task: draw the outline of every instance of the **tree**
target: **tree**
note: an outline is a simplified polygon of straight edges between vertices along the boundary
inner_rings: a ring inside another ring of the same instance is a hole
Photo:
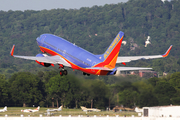
[[[160,79],[156,77],[155,77],[148,79],[148,81],[151,85],[155,87],[157,83]]]
[[[20,72],[15,75],[14,80],[11,79],[10,90],[12,98],[14,101],[14,102],[18,103],[23,104],[23,107],[26,107],[27,103],[29,105],[34,105],[34,104],[38,105],[39,100],[43,99],[42,98],[42,96],[41,92],[38,87],[39,87],[39,82],[40,82],[36,77],[36,76],[28,72]]]
[[[69,81],[69,85],[70,85],[69,89],[69,93],[71,93],[67,96],[69,96],[70,105],[73,106],[75,104],[75,107],[78,108],[78,104],[80,107],[79,103],[81,99],[84,95],[83,96],[84,90],[82,86],[82,79],[79,78],[78,80],[75,76],[69,75],[68,77]],[[73,101],[74,103],[74,104],[72,103]]]
[[[57,75],[55,76],[50,78],[50,79],[46,84],[46,89],[48,94],[51,95],[53,101],[53,99],[55,99],[57,104],[57,107],[59,107],[59,99],[61,100],[61,104],[63,105],[67,105],[65,100],[67,96],[67,92],[68,92],[70,86],[69,85],[69,81],[67,77],[68,76],[62,76],[64,77]]]
[[[147,107],[153,106],[157,106],[158,104],[158,99],[153,95],[154,94],[148,91],[144,91],[144,92],[140,94],[138,100],[138,104],[136,104],[140,107],[148,106]]]
[[[133,91],[129,89],[125,89],[127,90],[123,90],[123,91],[118,93],[119,97],[119,103],[124,106],[127,107],[132,107],[137,104],[138,100],[138,97],[139,95],[137,91]]]
[[[176,94],[177,92],[175,88],[167,82],[163,81],[159,81],[157,85],[155,86],[154,91],[155,96],[158,98],[159,105],[167,105],[172,104],[171,98],[173,98]]]
[[[1,74],[0,75],[0,106],[3,106],[8,103],[8,96],[9,98],[8,93],[8,82],[6,80],[5,75]]]
[[[177,89],[180,89],[180,72],[175,72],[177,73],[172,74],[169,81],[170,84]]]

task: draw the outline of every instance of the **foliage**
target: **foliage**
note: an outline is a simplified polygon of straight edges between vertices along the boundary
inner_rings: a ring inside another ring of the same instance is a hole
[[[35,75],[33,75],[30,73],[24,72],[22,72],[18,74],[17,75],[14,79],[15,80],[12,80],[10,84],[11,84],[10,90],[12,97],[12,98],[14,102],[18,102],[23,104],[23,107],[26,107],[26,104],[37,104],[38,102],[42,97],[41,91],[38,89],[39,85],[39,82]]]
[[[121,81],[122,77],[117,77],[117,82],[113,84],[107,84],[102,80],[99,79],[89,80],[80,77],[76,77],[73,75],[61,76],[57,73],[55,75],[54,71],[44,72],[40,72],[35,75],[28,72],[21,72],[13,74],[9,79],[5,79],[5,75],[1,74],[0,77],[0,99],[1,103],[0,106],[8,105],[9,106],[29,106],[36,105],[46,106],[59,107],[61,104],[65,107],[74,108],[74,107],[78,108],[81,106],[91,107],[103,109],[110,107],[123,105],[125,107],[131,107],[140,106],[138,107],[149,106],[168,105],[172,104],[179,105],[180,97],[180,93],[178,81],[180,77],[179,71],[173,74],[166,77],[159,78],[141,79],[134,81],[130,80],[131,77],[127,77],[125,81]],[[46,78],[47,73],[50,77]]]

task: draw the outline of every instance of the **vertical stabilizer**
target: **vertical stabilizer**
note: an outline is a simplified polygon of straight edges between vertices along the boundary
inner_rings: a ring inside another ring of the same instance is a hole
[[[115,68],[116,63],[117,59],[120,49],[124,35],[125,34],[121,31],[120,31],[115,38],[111,44],[103,55],[104,60],[103,64],[104,66],[102,67],[106,67],[111,69]]]

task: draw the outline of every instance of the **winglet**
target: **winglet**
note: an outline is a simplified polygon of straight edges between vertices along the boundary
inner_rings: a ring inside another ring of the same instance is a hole
[[[167,57],[168,56],[170,51],[172,47],[172,45],[171,45],[168,50],[167,50],[165,54],[161,55],[164,57]]]
[[[11,50],[10,55],[13,56],[14,52],[15,45],[14,44]]]

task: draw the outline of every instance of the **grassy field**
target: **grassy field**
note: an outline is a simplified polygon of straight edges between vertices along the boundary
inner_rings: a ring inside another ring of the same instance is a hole
[[[70,116],[68,115],[75,116],[81,115],[86,116],[92,116],[96,115],[97,117],[100,116],[108,116],[106,115],[113,116],[117,116],[115,115],[124,116],[132,116],[132,115],[136,116],[139,115],[135,112],[130,112],[126,111],[120,112],[107,111],[95,112],[84,112],[80,109],[69,109],[63,108],[63,110],[62,111],[54,112],[49,112],[52,114],[48,116],[60,116],[58,115],[66,116]],[[22,115],[25,117],[31,116],[32,117],[36,117],[41,115],[43,116],[47,116],[47,111],[46,111],[48,108],[41,107],[39,111],[38,112],[30,113],[25,113],[21,112],[21,110],[26,109],[36,109],[32,107],[8,107],[6,112],[2,112],[0,113],[0,117],[5,117],[3,116],[8,115],[8,117],[18,117]],[[2,108],[0,108],[0,109],[4,109]]]

